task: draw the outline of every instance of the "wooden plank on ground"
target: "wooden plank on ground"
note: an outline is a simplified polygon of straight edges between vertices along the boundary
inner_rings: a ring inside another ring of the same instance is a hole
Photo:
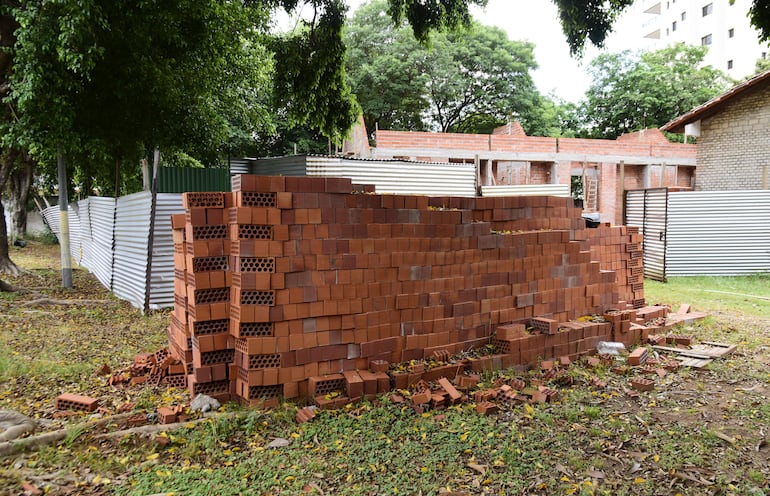
[[[737,349],[737,345],[726,343],[704,341],[692,346],[692,350],[710,355],[715,358],[722,357],[731,353]]]
[[[703,359],[707,359],[714,358],[708,354],[695,351],[688,349],[677,348],[657,345],[651,347],[655,350],[669,353],[673,353],[678,355],[692,358]]]

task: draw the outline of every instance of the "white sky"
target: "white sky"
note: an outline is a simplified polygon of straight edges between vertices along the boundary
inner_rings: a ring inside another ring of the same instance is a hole
[[[509,39],[529,41],[535,44],[535,58],[539,68],[533,72],[533,78],[540,92],[546,95],[552,92],[557,96],[566,100],[576,102],[582,98],[591,81],[585,69],[591,60],[602,52],[589,43],[581,61],[571,57],[558,17],[558,11],[552,0],[489,0],[488,5],[484,10],[477,8],[472,9],[473,17],[483,24],[500,27],[508,33]],[[606,50],[612,52],[638,47],[639,40],[618,34],[624,24],[634,20],[621,18],[616,26],[616,32],[611,33],[606,42]]]
[[[472,8],[473,17],[483,24],[500,27],[508,33],[509,39],[529,41],[535,44],[535,58],[539,68],[531,73],[539,91],[545,95],[552,94],[565,100],[576,102],[581,99],[591,82],[585,70],[588,62],[601,52],[589,44],[582,61],[572,58],[558,19],[557,8],[551,0],[489,0],[486,9]],[[641,42],[632,36],[624,36],[612,32],[606,43],[607,50],[613,52],[638,46]],[[367,0],[347,0],[350,15]],[[622,25],[633,20],[621,18],[617,25],[616,31],[622,31]],[[279,24],[289,25],[288,19],[279,20]]]

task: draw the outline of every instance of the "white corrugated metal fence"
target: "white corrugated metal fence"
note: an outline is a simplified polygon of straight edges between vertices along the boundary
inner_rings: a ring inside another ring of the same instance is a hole
[[[147,310],[173,306],[174,298],[173,242],[170,218],[172,214],[183,212],[181,194],[157,194],[154,239],[152,253],[148,248],[150,227],[151,195],[148,191],[119,198],[91,197],[70,205],[70,241],[74,261],[94,274],[100,282],[118,297],[128,301],[137,308]],[[53,206],[44,210],[43,215],[53,232],[59,237],[59,206]],[[152,267],[148,289],[148,259],[151,255]],[[149,300],[145,299],[149,289]]]
[[[667,277],[705,275],[714,276],[747,275],[770,272],[770,191],[754,190],[728,191],[669,192],[663,189],[627,191],[626,200],[626,224],[640,227],[644,235],[644,264],[646,277],[663,280]]]

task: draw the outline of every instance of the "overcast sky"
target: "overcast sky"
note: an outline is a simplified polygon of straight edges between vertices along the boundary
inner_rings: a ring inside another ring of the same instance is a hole
[[[585,53],[582,61],[572,58],[558,19],[557,9],[552,0],[489,0],[486,9],[472,8],[473,16],[483,24],[500,27],[508,33],[509,39],[529,41],[535,43],[535,56],[539,69],[533,72],[533,78],[540,92],[545,95],[551,93],[566,100],[576,102],[582,97],[591,82],[585,70],[589,61],[601,52],[591,45]],[[612,33],[607,41],[607,50],[614,52],[629,48],[628,44],[639,41],[625,35],[625,37]],[[347,0],[350,15],[366,0]],[[618,27],[628,21],[621,18]]]
[[[535,43],[535,58],[540,68],[533,73],[533,78],[540,92],[547,95],[552,92],[557,96],[566,100],[576,102],[583,96],[591,81],[585,70],[589,62],[601,52],[589,43],[582,60],[572,58],[558,19],[558,11],[552,0],[489,0],[488,5],[485,9],[473,8],[473,16],[483,24],[500,27],[508,33],[509,39],[529,41]],[[607,39],[605,51],[615,52],[639,46],[640,40],[618,34],[621,28],[634,20],[621,17],[616,26],[616,32],[611,34]]]

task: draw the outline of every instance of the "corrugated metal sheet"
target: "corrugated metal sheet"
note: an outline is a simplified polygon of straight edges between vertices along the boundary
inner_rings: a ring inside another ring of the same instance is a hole
[[[374,184],[377,193],[412,194],[443,196],[447,195],[458,196],[475,196],[475,167],[471,164],[440,164],[381,160],[358,160],[339,158],[308,156],[307,161],[307,176],[341,177],[349,178],[356,184]]]
[[[69,219],[70,225],[70,238],[72,258],[79,265],[84,266],[83,261],[85,252],[89,247],[91,239],[91,228],[88,207],[88,198],[69,205],[72,212]]]
[[[667,253],[667,197],[668,193],[666,188],[656,188],[652,189],[626,191],[625,220],[626,225],[639,227],[643,237],[643,257],[644,277],[661,281],[666,281],[667,271],[666,259]]]
[[[643,248],[643,260],[645,277],[656,280],[665,281],[667,276],[667,224],[668,192],[666,188],[646,190],[645,205],[645,220],[643,228],[644,235]]]
[[[714,275],[745,275],[770,271],[770,191],[749,190],[743,191],[674,192],[669,195],[668,219],[667,276]]]
[[[75,204],[71,204],[68,208],[68,215],[70,235],[70,249],[72,257],[79,265],[80,263],[82,250],[81,249],[81,229],[79,215],[78,211],[79,207]],[[58,240],[60,237],[60,214],[58,206],[52,206],[42,210],[42,215],[52,232],[56,235]]]
[[[118,198],[115,225],[115,255],[113,269],[113,292],[120,298],[128,301],[137,308],[143,309],[145,304],[146,274],[148,251],[149,223],[151,204],[151,194],[147,192],[142,192]]]
[[[230,175],[243,174],[250,174],[250,159],[242,159],[231,159],[229,165],[230,171]]]
[[[90,227],[90,233],[83,232],[84,239],[88,235],[89,242],[84,244],[84,255],[81,265],[89,269],[105,287],[112,288],[113,245],[114,239],[115,199],[110,197],[88,197],[88,208]]]
[[[227,168],[199,168],[177,167],[160,167],[158,170],[158,191],[162,193],[182,193],[188,191],[231,191],[230,172]]]
[[[251,162],[250,172],[254,174],[267,175],[340,177],[349,178],[356,184],[373,184],[379,193],[468,196],[475,196],[475,167],[471,164],[459,164],[412,162],[395,160],[367,160],[338,157],[312,156],[299,155],[283,157],[256,159]]]
[[[549,196],[570,197],[570,185],[566,184],[531,184],[529,185],[507,185],[485,186],[481,186],[482,196],[488,197],[503,196]]]
[[[44,219],[49,228],[58,238],[60,230],[59,215],[59,210],[58,206],[51,206],[41,211],[41,215]]]
[[[306,168],[306,156],[296,155],[298,156],[292,156],[254,159],[251,163],[249,172],[252,174],[264,175],[303,176],[307,175]]]
[[[644,190],[631,190],[625,192],[625,206],[624,210],[625,214],[624,224],[639,227],[641,232],[643,230],[644,212]]]
[[[152,258],[149,305],[151,310],[167,307],[172,307],[174,303],[174,248],[171,224],[171,215],[180,213],[184,213],[181,194],[159,194],[157,196],[152,254]]]

